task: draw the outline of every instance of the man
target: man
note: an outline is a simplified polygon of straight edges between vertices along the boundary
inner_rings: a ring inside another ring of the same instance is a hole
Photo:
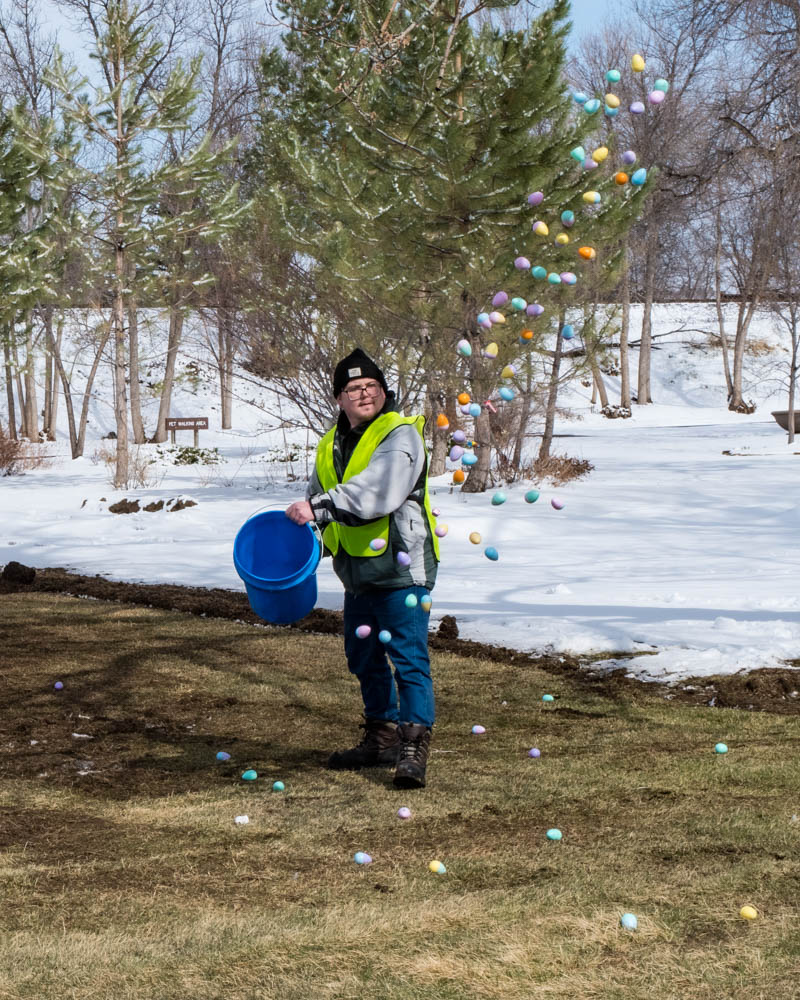
[[[388,390],[382,370],[359,347],[335,366],[332,391],[341,410],[336,424],[318,443],[315,470],[306,492],[306,500],[293,503],[285,514],[299,525],[313,520],[321,527],[326,550],[333,555],[333,568],[345,587],[344,616],[345,651],[349,668],[359,681],[364,708],[364,736],[356,747],[334,752],[327,763],[330,768],[358,770],[363,767],[396,766],[394,785],[405,788],[424,787],[434,715],[434,699],[428,651],[429,592],[435,583],[439,555],[427,487],[428,460],[423,437],[424,417],[402,417],[396,410],[394,393]]]

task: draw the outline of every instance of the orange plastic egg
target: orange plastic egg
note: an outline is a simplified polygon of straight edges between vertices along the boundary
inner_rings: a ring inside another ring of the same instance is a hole
[[[624,185],[629,181],[629,177],[627,173],[623,172],[616,173],[614,178],[615,182],[619,185]]]
[[[467,392],[461,392],[457,398],[458,404],[465,405],[469,403],[471,398]]]
[[[591,260],[596,257],[596,253],[595,249],[587,246],[583,246],[579,248],[578,252],[581,257],[587,260]]]
[[[526,329],[521,332],[521,339],[528,340],[533,339],[534,334],[532,330]]]
[[[465,472],[461,469],[456,469],[453,473],[453,484],[460,484],[464,482],[466,477]]]
[[[449,421],[447,417],[444,413],[440,413],[437,417],[437,426],[440,428],[449,428]]]

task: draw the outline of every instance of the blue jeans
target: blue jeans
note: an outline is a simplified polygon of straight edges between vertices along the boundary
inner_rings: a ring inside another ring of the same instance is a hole
[[[344,603],[344,641],[349,670],[359,679],[366,718],[421,724],[431,728],[434,721],[434,698],[428,651],[428,628],[429,612],[423,610],[420,601],[430,593],[423,587],[412,586],[407,588],[392,590],[375,589],[366,594],[356,595],[346,592]],[[356,628],[361,625],[371,626],[370,635],[362,640],[356,634]],[[390,641],[384,644],[377,636],[383,629],[391,633]],[[417,597],[417,606],[409,607],[404,603],[408,594]],[[394,676],[387,655],[394,667]]]

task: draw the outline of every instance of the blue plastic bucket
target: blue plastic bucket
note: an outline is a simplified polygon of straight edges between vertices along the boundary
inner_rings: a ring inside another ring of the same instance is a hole
[[[283,511],[269,510],[254,515],[243,524],[234,540],[233,557],[235,569],[244,582],[251,608],[260,618],[275,624],[289,624],[306,616],[313,608],[317,598],[317,585],[315,573],[321,554],[320,542],[310,524],[300,526],[288,519]]]

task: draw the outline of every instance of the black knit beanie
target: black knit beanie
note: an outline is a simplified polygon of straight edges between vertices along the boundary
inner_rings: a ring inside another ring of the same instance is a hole
[[[339,362],[335,369],[333,380],[333,396],[337,398],[350,381],[357,378],[372,378],[380,384],[384,392],[388,394],[388,389],[383,372],[371,358],[360,348],[356,348],[353,352]]]

